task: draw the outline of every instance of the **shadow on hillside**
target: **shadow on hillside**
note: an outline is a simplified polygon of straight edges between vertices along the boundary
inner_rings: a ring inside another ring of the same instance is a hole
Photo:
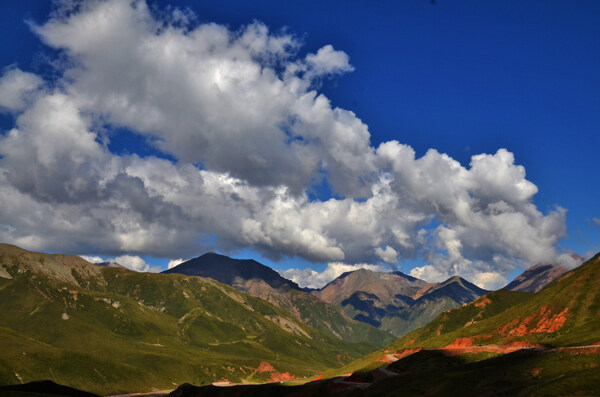
[[[69,387],[57,384],[49,380],[41,380],[18,385],[0,386],[0,395],[6,397],[17,397],[42,396],[81,397],[100,397],[95,394],[90,393]]]

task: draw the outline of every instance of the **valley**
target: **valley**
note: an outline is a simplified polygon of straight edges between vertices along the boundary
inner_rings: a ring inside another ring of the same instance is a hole
[[[401,385],[406,394],[427,392],[434,396],[457,392],[478,395],[499,386],[488,376],[474,388],[465,390],[456,377],[477,378],[482,371],[517,371],[512,381],[502,380],[502,392],[536,390],[568,390],[575,378],[582,391],[594,390],[595,371],[600,355],[599,293],[596,284],[600,278],[600,254],[570,272],[559,272],[556,279],[537,292],[502,290],[486,292],[458,277],[433,285],[403,274],[361,270],[344,274],[320,290],[306,291],[260,263],[238,260],[215,254],[204,255],[159,274],[134,272],[117,265],[99,266],[74,256],[34,253],[6,244],[0,245],[0,309],[3,314],[0,324],[1,349],[0,384],[11,385],[46,379],[54,383],[101,395],[173,389],[172,396],[226,395],[234,391],[240,395],[323,395],[385,395]],[[368,324],[378,314],[351,297],[367,296],[372,307],[397,304],[405,311],[417,310],[419,302],[453,299],[454,308],[433,304],[432,320],[407,332],[398,340]],[[436,370],[441,379],[435,389],[425,389],[430,372]],[[568,374],[557,379],[556,359],[569,364]],[[361,322],[350,315],[360,309],[371,318]],[[526,283],[531,270],[517,279]]]

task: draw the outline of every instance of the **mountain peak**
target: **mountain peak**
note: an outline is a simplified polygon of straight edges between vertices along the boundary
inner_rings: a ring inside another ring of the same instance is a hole
[[[506,286],[503,288],[511,291],[532,292],[537,292],[544,288],[547,284],[556,279],[566,272],[568,272],[566,268],[558,265],[546,264],[537,264],[527,269]]]
[[[282,288],[287,289],[301,289],[297,284],[284,278],[277,272],[269,267],[251,259],[236,259],[213,252],[209,252],[200,256],[182,263],[170,269],[164,271],[163,273],[175,273],[212,278],[220,282],[233,286],[239,281],[245,282],[251,280],[262,280],[273,288],[278,289]]]
[[[421,300],[429,300],[443,296],[447,296],[460,303],[465,303],[470,302],[479,297],[489,292],[486,290],[479,287],[458,275],[455,275],[442,282],[427,289],[418,299]]]

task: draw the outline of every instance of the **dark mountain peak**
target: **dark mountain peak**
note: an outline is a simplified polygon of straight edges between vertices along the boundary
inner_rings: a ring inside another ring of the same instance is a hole
[[[328,285],[334,282],[334,281],[343,279],[349,276],[358,271],[359,270],[353,270],[355,271],[350,271],[342,273],[342,274],[335,279],[331,281],[326,285]],[[325,287],[321,288],[322,289]]]
[[[343,279],[349,276],[362,276],[373,275],[375,272],[372,271],[367,269],[361,268],[359,269],[358,269],[342,273],[342,274],[332,281],[334,281],[337,279]]]
[[[294,289],[301,290],[301,288],[295,283],[282,277],[278,272],[252,259],[236,259],[223,255],[212,252],[209,252],[196,258],[189,260],[163,272],[164,273],[174,273],[211,278],[223,283],[233,286],[239,278],[244,281],[255,280],[262,280],[273,288],[278,289],[282,288],[287,289]]]
[[[503,288],[512,291],[531,292],[538,292],[549,283],[565,273],[567,269],[561,266],[549,264],[537,264],[527,269],[506,286]]]
[[[118,267],[122,268],[123,266],[113,261],[103,261],[105,262],[96,263],[97,266],[108,267]]]
[[[486,290],[481,288],[461,277],[457,275],[451,277],[443,282],[436,285],[431,288],[422,296],[417,300],[429,300],[444,297],[448,297],[459,303],[465,303],[470,302],[479,297],[489,292]]]
[[[553,268],[554,266],[550,264],[537,264],[528,268],[525,272],[541,272]]]
[[[449,278],[441,284],[448,284],[456,282],[461,283],[466,280],[461,277],[461,276],[456,275]]]

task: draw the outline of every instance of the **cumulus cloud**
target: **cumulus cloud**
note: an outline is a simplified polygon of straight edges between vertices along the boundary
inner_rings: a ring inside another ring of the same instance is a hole
[[[375,254],[385,262],[389,264],[394,264],[397,262],[398,252],[393,248],[389,246],[386,246],[384,250],[380,247],[375,248]]]
[[[148,264],[146,263],[144,259],[138,256],[126,255],[122,255],[108,260],[110,262],[115,262],[126,268],[139,272],[149,272],[151,271],[156,272],[160,271],[160,268],[153,268]]]
[[[104,262],[104,259],[98,256],[91,256],[81,255],[80,257],[89,262],[92,263],[96,264]]]
[[[560,265],[570,270],[581,265],[585,260],[585,259],[579,256],[572,253],[563,253],[558,256],[556,260],[556,265]]]
[[[35,74],[29,73],[13,67],[5,70],[0,80],[0,110],[15,112],[21,111],[25,109],[31,97],[43,84],[43,80]]]
[[[105,259],[99,256],[94,256],[80,255],[80,257],[86,260],[91,263],[95,263],[96,264],[104,262],[111,262],[116,263],[128,269],[139,272],[158,272],[162,271],[161,267],[157,266],[151,266],[142,258],[138,256],[126,255],[122,255],[117,257]],[[170,263],[175,261],[170,261],[169,264],[170,268],[172,267]]]
[[[175,267],[184,262],[184,260],[180,258],[178,259],[173,259],[168,262],[168,264],[167,269],[171,269],[171,268]]]
[[[224,251],[250,247],[275,260],[285,256],[296,256],[314,261],[375,264],[383,262],[391,264],[420,255],[428,261],[413,273],[432,282],[458,273],[490,286],[518,265],[557,260],[556,242],[565,235],[565,209],[557,208],[543,214],[533,202],[537,189],[508,150],[473,156],[468,167],[433,149],[418,159],[410,146],[393,140],[373,147],[368,128],[353,112],[335,107],[318,89],[322,79],[353,70],[347,54],[326,44],[314,53],[298,58],[299,39],[285,32],[274,33],[258,21],[234,31],[219,24],[196,24],[192,12],[173,9],[151,13],[145,1],[87,1],[69,9],[70,2],[59,2],[59,8],[44,25],[32,27],[45,44],[63,53],[55,63],[59,77],[52,81],[12,67],[0,77],[0,105],[14,116],[14,127],[0,138],[0,239],[34,250],[85,253],[91,247],[107,256],[131,255],[128,267],[146,271],[150,269],[138,255],[172,258],[194,256],[211,244]],[[174,160],[112,153],[107,143],[121,129],[126,129]],[[324,181],[337,196],[324,200],[311,200],[307,192]],[[306,270],[302,283],[317,285],[333,278],[334,270],[321,277]]]
[[[278,271],[282,276],[297,283],[300,287],[317,288],[321,288],[344,273],[354,271],[360,269],[367,269],[372,271],[383,272],[390,271],[389,268],[381,265],[359,264],[350,265],[344,263],[334,262],[328,264],[326,268],[323,272],[319,272],[315,271],[310,268],[300,269],[295,268],[286,270]]]

